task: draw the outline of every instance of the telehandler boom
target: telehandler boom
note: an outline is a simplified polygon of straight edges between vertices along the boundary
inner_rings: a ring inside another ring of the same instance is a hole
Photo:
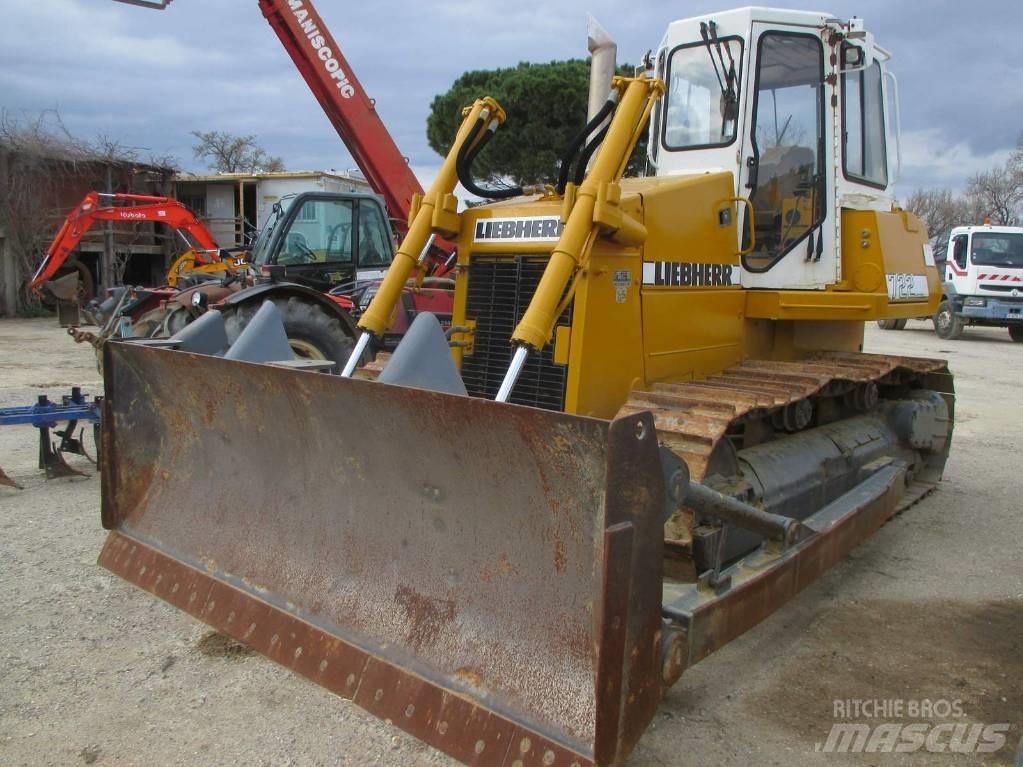
[[[954,388],[944,361],[862,353],[864,321],[932,314],[941,291],[922,223],[895,205],[890,190],[898,166],[887,55],[861,25],[817,13],[751,8],[674,22],[658,48],[653,77],[614,78],[607,102],[566,151],[556,188],[483,190],[493,201],[459,212],[454,184],[476,189],[471,164],[506,118],[498,102],[483,97],[466,109],[458,135],[432,187],[412,204],[409,232],[359,325],[363,335],[340,377],[128,343],[105,346],[103,525],[111,531],[99,561],[106,568],[469,765],[622,765],[650,722],[664,692],[682,673],[786,602],[939,480],[951,441]],[[446,336],[430,314],[421,314],[375,381],[348,378],[364,344],[385,332],[404,283],[432,234],[458,241],[453,325]],[[652,178],[621,177],[637,138],[649,129]]]

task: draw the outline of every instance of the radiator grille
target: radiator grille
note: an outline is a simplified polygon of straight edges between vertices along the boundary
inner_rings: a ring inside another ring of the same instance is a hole
[[[545,255],[472,256],[469,267],[466,312],[467,318],[476,321],[473,354],[463,357],[462,378],[470,395],[494,399],[511,359],[511,334],[524,313],[542,275],[549,257]],[[567,367],[553,362],[553,345],[548,344],[541,352],[529,356],[510,398],[512,403],[559,411],[564,409]],[[570,325],[572,308],[569,303],[556,325]]]

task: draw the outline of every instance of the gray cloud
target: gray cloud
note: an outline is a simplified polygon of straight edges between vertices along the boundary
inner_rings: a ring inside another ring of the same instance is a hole
[[[86,138],[102,133],[161,155],[175,155],[185,168],[199,169],[191,154],[191,129],[215,129],[257,134],[269,152],[282,155],[292,168],[348,168],[353,164],[253,0],[175,0],[167,11],[157,12],[101,0],[0,0],[0,105],[12,112],[58,108],[70,129]],[[350,3],[319,0],[317,7],[404,153],[425,176],[440,162],[424,139],[429,101],[463,71],[585,55],[585,14],[595,14],[619,41],[620,58],[634,62],[658,42],[670,20],[722,9],[722,4],[701,1],[632,3],[625,14],[620,0],[489,2],[482,0],[439,0],[433,3],[394,2]],[[901,89],[906,166],[901,189],[938,184],[959,186],[967,175],[1004,158],[1023,130],[1023,71],[1016,36],[1023,23],[1023,4],[1016,2],[894,2],[842,0],[817,4],[839,16],[862,15],[880,44],[892,51]],[[810,3],[790,0],[791,8],[810,8]]]

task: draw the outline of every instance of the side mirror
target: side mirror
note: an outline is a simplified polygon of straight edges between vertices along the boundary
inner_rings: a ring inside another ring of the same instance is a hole
[[[840,72],[851,72],[860,70],[870,67],[873,63],[873,37],[871,33],[862,31],[848,33],[847,43],[841,46]]]
[[[845,46],[842,50],[842,58],[841,67],[843,71],[856,68],[861,68],[865,57],[863,49],[858,46]]]

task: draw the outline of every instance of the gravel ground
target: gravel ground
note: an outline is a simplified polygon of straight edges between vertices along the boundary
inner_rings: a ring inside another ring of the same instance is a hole
[[[939,341],[924,323],[912,323],[905,332],[884,332],[868,327],[867,351],[948,357],[958,380],[957,425],[952,455],[941,490],[900,516],[787,607],[683,676],[667,697],[628,765],[923,765],[1012,764],[1023,711],[1023,563],[1020,559],[1018,434],[1023,430],[1023,348],[1011,343],[1005,330],[971,330],[962,341]],[[26,489],[0,491],[0,765],[451,765],[451,760],[346,702],[207,630],[194,620],[113,577],[94,565],[104,537],[99,522],[98,477],[44,481],[36,469],[36,432],[20,427],[0,429],[0,465]],[[990,755],[916,754],[823,755],[814,749],[829,736],[835,699],[957,700],[965,723],[1010,723],[1009,745]],[[90,348],[73,344],[51,320],[0,321],[0,406],[30,403],[41,392],[57,397],[76,383],[97,394],[100,384]],[[71,463],[93,474],[84,458]]]

